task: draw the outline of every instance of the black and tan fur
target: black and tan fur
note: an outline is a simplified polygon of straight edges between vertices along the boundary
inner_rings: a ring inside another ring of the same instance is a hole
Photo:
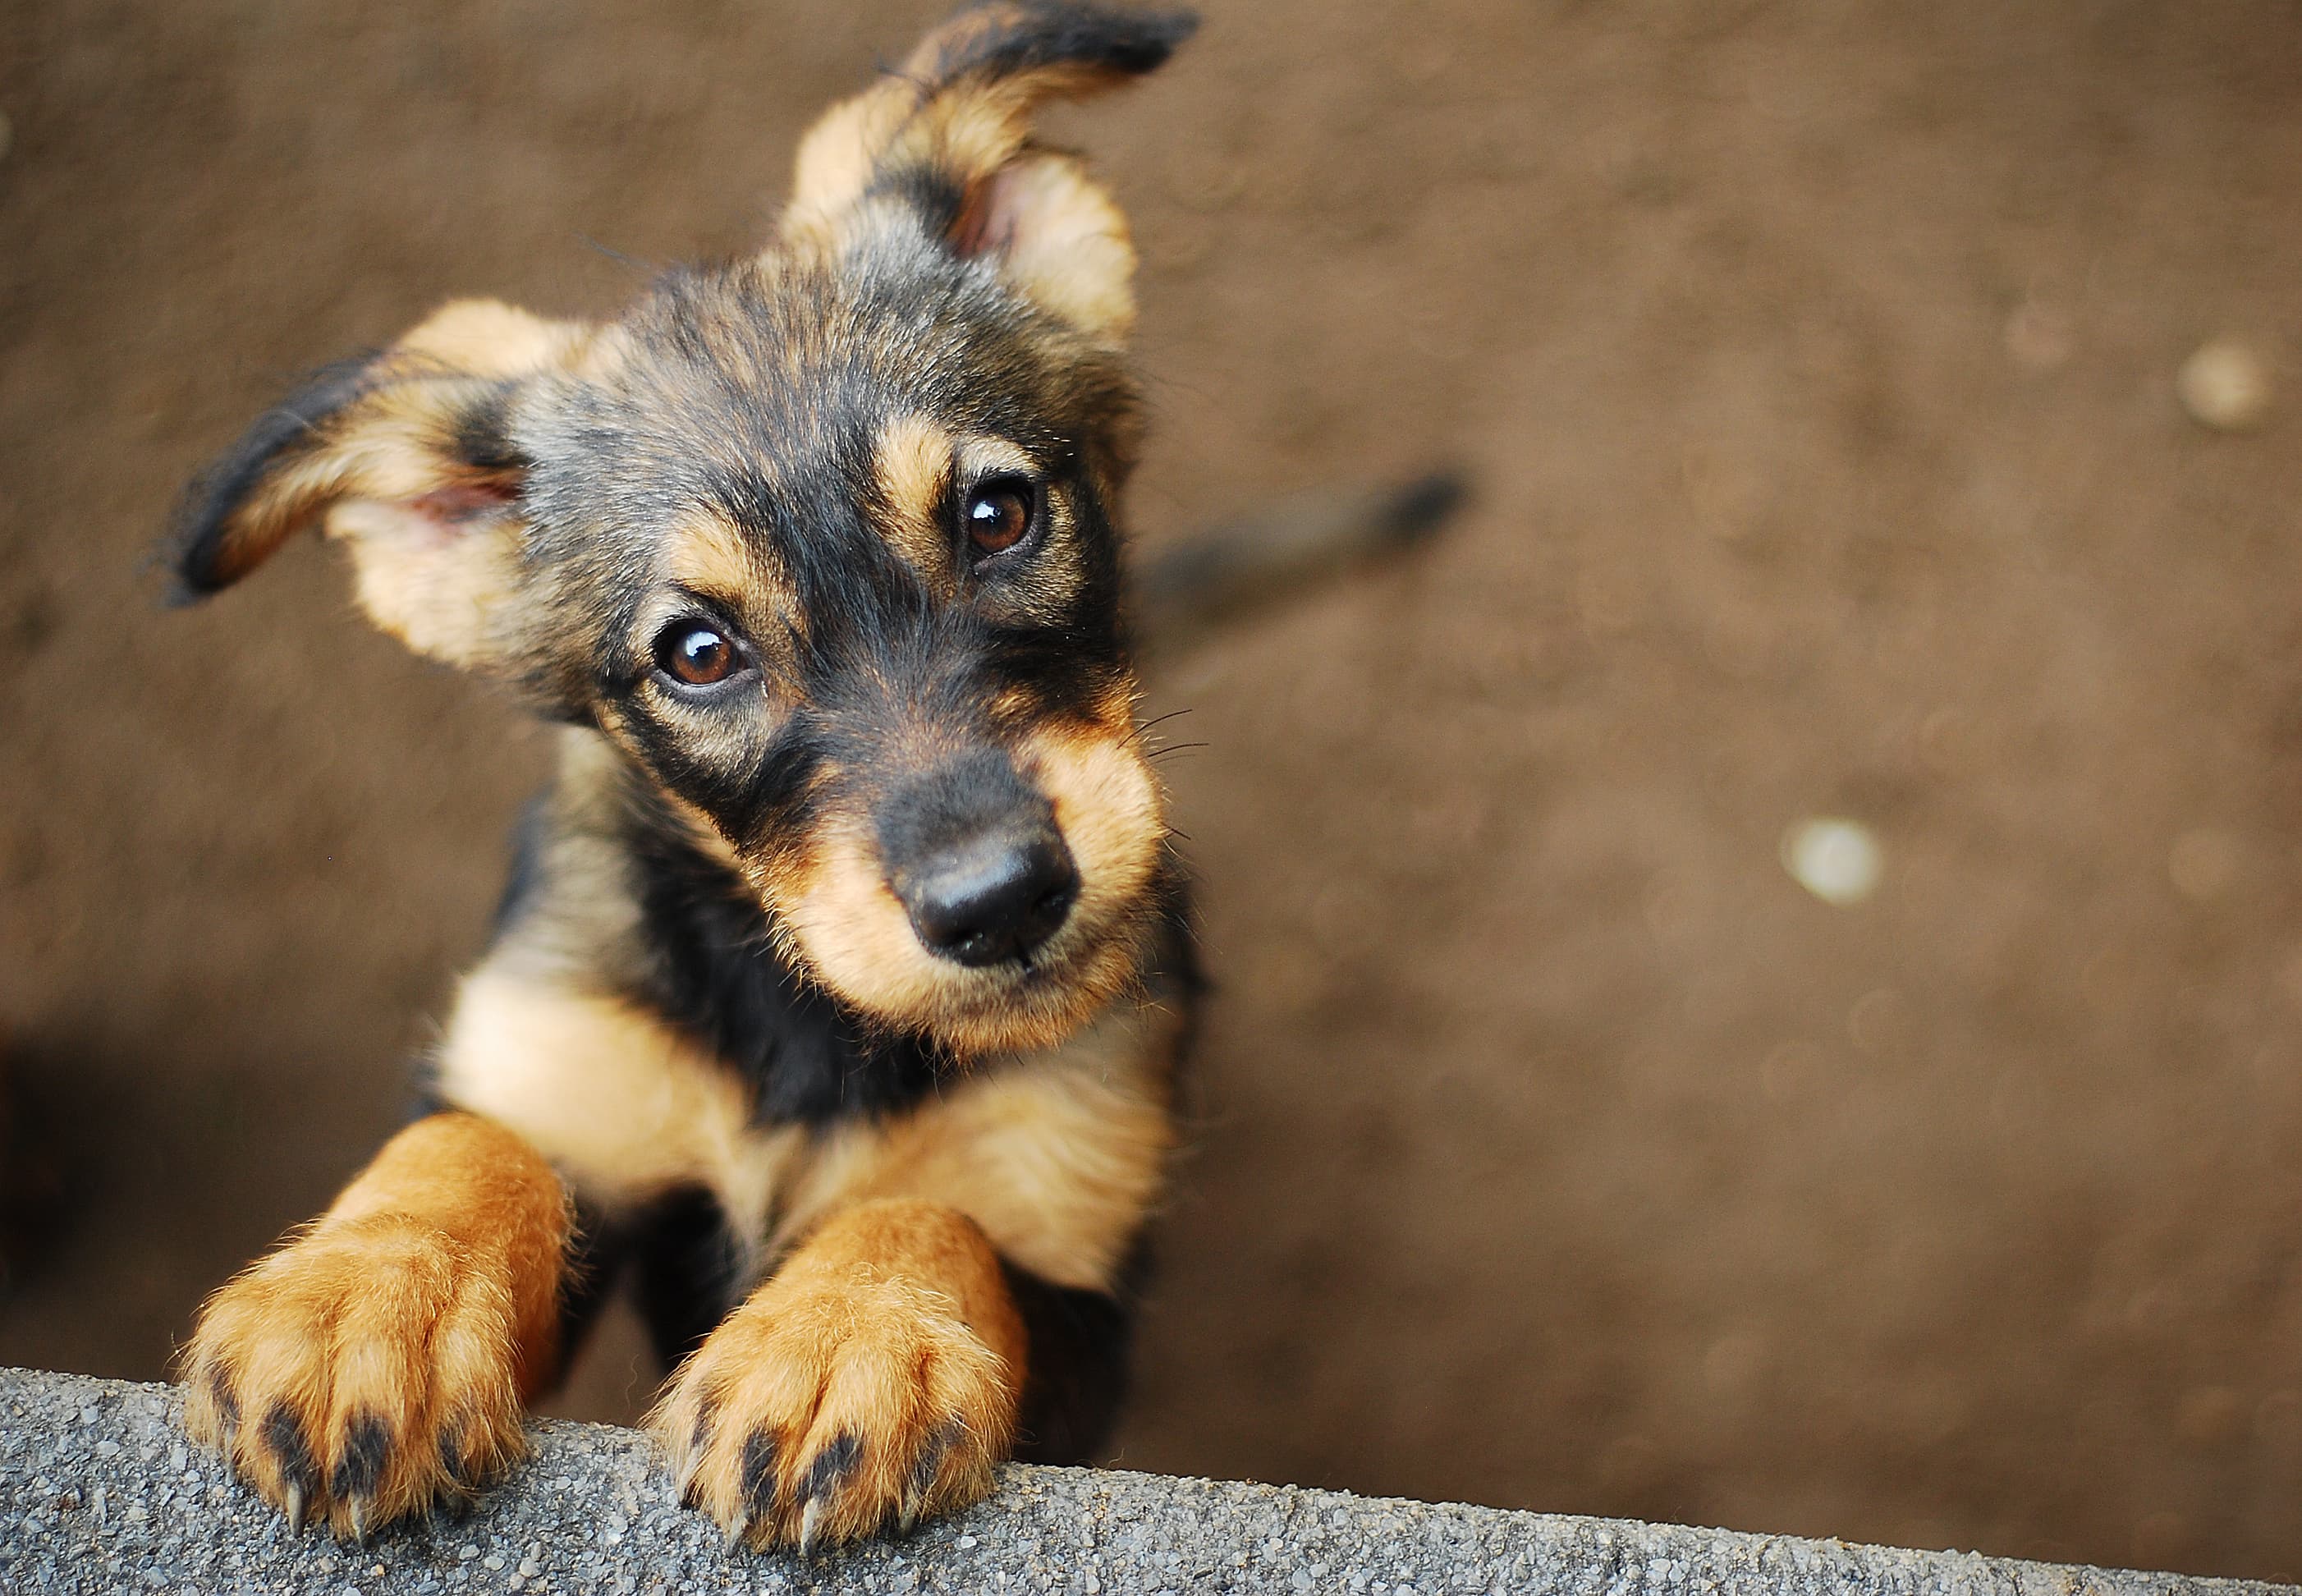
[[[183,1357],[189,1426],[293,1520],[318,1516],[344,1535],[468,1497],[521,1452],[521,1403],[548,1385],[605,1290],[627,1283],[674,1374],[655,1417],[688,1500],[751,1546],[833,1544],[976,1500],[1005,1456],[1082,1460],[1105,1436],[1124,1373],[1128,1290],[1173,1139],[1172,1080],[1197,992],[1161,797],[1136,721],[1115,511],[1137,447],[1136,400],[1125,363],[1133,258],[1123,219],[1079,160],[1033,142],[1033,109],[1153,70],[1192,29],[1189,14],[997,0],[964,12],[808,135],[777,239],[749,259],[668,274],[616,323],[553,322],[493,302],[451,303],[382,353],[325,371],[255,426],[186,496],[172,553],[187,597],[233,584],[298,530],[317,526],[349,550],[362,607],[416,651],[506,685],[563,729],[557,780],[527,817],[492,949],[463,982],[429,1076],[436,1109],[392,1141],[323,1216],[213,1297]],[[1336,548],[1420,529],[1429,496],[1365,506]],[[1299,539],[1211,567],[1243,592],[1304,561]],[[1154,593],[1178,614],[1196,566]]]
[[[256,425],[187,496],[174,560],[188,595],[222,589],[309,525],[348,546],[366,612],[418,651],[507,684],[565,729],[559,780],[529,817],[493,949],[463,984],[432,1072],[438,1110],[396,1138],[323,1217],[212,1298],[184,1355],[189,1426],[293,1519],[316,1515],[348,1534],[469,1494],[519,1453],[520,1415],[606,1288],[627,1278],[676,1375],[657,1417],[689,1499],[752,1545],[833,1543],[975,1500],[1009,1454],[1080,1457],[1100,1441],[1123,1370],[1126,1279],[1172,1144],[1171,1075],[1193,997],[1180,902],[1122,635],[1116,501],[1136,449],[1135,399],[1124,361],[1132,254],[1120,214],[1078,160],[1032,142],[1033,108],[1155,68],[1191,28],[1188,15],[1025,2],[971,8],[809,135],[777,239],[752,258],[668,275],[615,323],[555,323],[491,302],[453,303],[379,355],[327,371]],[[1046,890],[979,927],[980,867]],[[671,655],[702,634],[736,660],[718,681],[684,681]],[[1012,548],[970,542],[970,514],[1022,518]]]

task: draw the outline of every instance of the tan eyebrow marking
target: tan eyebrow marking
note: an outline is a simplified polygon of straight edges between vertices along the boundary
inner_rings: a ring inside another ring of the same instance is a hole
[[[884,531],[891,546],[933,587],[942,588],[952,580],[951,539],[945,524],[944,508],[952,483],[954,439],[935,423],[917,416],[900,416],[888,422],[878,437],[875,460],[877,481],[891,516]]]
[[[964,440],[959,449],[963,476],[971,483],[999,474],[1036,475],[1038,464],[1020,446],[1002,438],[977,435]]]
[[[762,584],[767,574],[763,563],[737,530],[716,516],[704,515],[693,517],[674,530],[667,541],[665,570],[669,578],[683,586],[718,596],[749,595]]]
[[[737,528],[715,514],[697,514],[675,528],[667,537],[662,570],[665,576],[679,588],[721,605],[734,619],[751,625],[754,644],[777,659],[788,653],[791,636],[804,630],[794,595],[773,557],[752,543]]]

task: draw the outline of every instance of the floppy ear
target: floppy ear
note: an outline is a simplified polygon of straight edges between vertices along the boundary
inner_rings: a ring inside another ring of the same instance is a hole
[[[177,508],[169,549],[180,600],[200,599],[239,580],[295,533],[315,525],[350,546],[360,601],[373,619],[418,651],[458,665],[476,665],[502,653],[501,601],[514,586],[524,526],[517,506],[527,467],[507,434],[508,416],[522,383],[564,365],[592,335],[580,324],[550,322],[495,302],[471,300],[448,305],[389,349],[324,369],[255,423],[233,448],[191,484]]]
[[[1042,0],[991,0],[964,11],[927,38],[900,70],[825,114],[802,143],[792,202],[782,223],[786,240],[833,248],[884,206],[904,206],[957,254],[993,259],[1009,284],[1045,310],[1092,335],[1115,344],[1132,329],[1134,253],[1125,221],[1109,194],[1074,156],[1033,145],[1032,115],[1047,99],[1090,95],[1156,69],[1197,29],[1197,16],[1187,11],[1133,11]]]

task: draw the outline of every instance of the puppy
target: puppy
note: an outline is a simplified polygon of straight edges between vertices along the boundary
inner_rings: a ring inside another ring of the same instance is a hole
[[[832,1545],[976,1501],[1004,1457],[1083,1460],[1105,1436],[1124,1371],[1129,1274],[1173,1142],[1172,1077],[1196,995],[1183,903],[1122,628],[1118,498],[1138,449],[1137,399],[1126,363],[1133,254],[1121,214],[1079,159],[1033,141],[1034,110],[1149,72],[1192,30],[1189,13],[1001,0],[963,13],[807,135],[776,238],[752,257],[667,274],[616,323],[557,322],[489,301],[451,303],[382,352],[327,370],[256,424],[186,495],[171,553],[187,597],[225,588],[307,526],[347,546],[365,612],[417,651],[500,684],[561,726],[556,781],[527,817],[491,950],[461,984],[430,1075],[433,1110],[391,1140],[323,1216],[212,1297],[182,1357],[188,1426],[293,1523],[318,1517],[342,1537],[472,1496],[521,1454],[523,1403],[550,1384],[603,1292],[626,1281],[673,1375],[653,1418],[687,1501],[750,1547]]]

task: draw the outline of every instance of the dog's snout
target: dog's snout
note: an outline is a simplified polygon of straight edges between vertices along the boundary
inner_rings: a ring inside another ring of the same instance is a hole
[[[1078,894],[1080,878],[1063,839],[1048,827],[1023,837],[999,832],[987,833],[948,853],[928,869],[911,873],[901,895],[920,940],[935,953],[971,967],[1028,956],[1062,926]]]
[[[939,956],[975,968],[1027,957],[1062,928],[1080,890],[1080,876],[1046,798],[1024,781],[1004,754],[983,749],[899,786],[881,807],[878,829],[888,881],[923,945]]]

